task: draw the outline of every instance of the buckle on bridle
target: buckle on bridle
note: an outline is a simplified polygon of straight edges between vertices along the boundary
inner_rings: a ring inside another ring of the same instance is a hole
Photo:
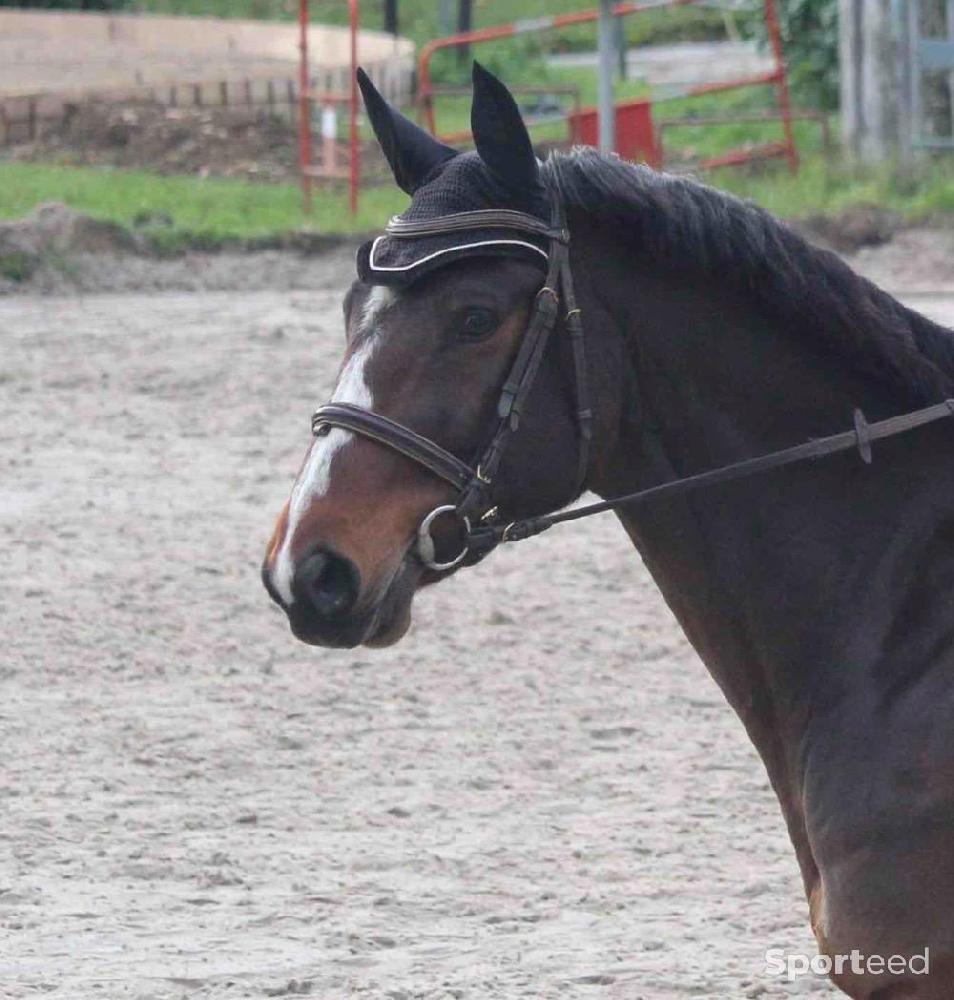
[[[472,532],[470,519],[465,515],[460,513],[456,505],[448,504],[436,507],[422,520],[417,533],[417,555],[424,566],[436,572],[448,571],[459,565],[467,555],[469,548],[469,539]],[[435,543],[431,533],[431,527],[435,520],[446,514],[452,514],[457,517],[464,530],[463,544],[460,552],[452,559],[445,561],[438,561]]]

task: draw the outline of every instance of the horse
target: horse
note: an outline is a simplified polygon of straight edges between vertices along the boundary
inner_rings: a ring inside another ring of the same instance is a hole
[[[359,276],[343,301],[347,344],[332,401],[316,415],[315,435],[267,549],[262,580],[301,641],[324,646],[388,646],[406,633],[414,593],[485,557],[494,545],[468,547],[469,535],[504,542],[513,525],[565,508],[587,490],[608,499],[832,434],[863,414],[881,421],[954,396],[954,336],[910,309],[759,208],[695,182],[580,148],[538,161],[514,98],[499,80],[475,64],[472,122],[476,150],[461,153],[441,143],[386,103],[364,74],[359,80],[370,119],[397,183],[411,198],[410,207],[357,256]],[[948,463],[951,429],[942,420],[876,443],[873,465],[846,451],[650,503],[616,506],[617,515],[688,637],[747,730],[779,800],[803,880],[812,928],[836,986],[857,1000],[938,1000],[954,996],[954,672],[954,463]]]

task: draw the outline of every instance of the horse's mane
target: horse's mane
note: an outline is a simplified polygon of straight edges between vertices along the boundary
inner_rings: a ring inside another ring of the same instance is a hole
[[[759,207],[696,182],[603,156],[591,149],[577,149],[567,154],[554,154],[545,165],[545,179],[561,193],[569,210],[576,208],[620,235],[635,254],[658,266],[730,283],[757,301],[763,310],[805,336],[819,338],[823,347],[845,359],[856,370],[882,381],[916,405],[954,396],[954,333],[913,311],[854,272],[833,253],[815,247]]]

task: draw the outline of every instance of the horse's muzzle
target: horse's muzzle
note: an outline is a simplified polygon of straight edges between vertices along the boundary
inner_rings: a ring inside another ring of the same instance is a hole
[[[361,582],[357,568],[352,561],[332,551],[318,548],[302,561],[296,570],[292,585],[292,604],[285,602],[272,584],[267,566],[263,567],[262,578],[266,589],[272,598],[287,613],[292,631],[298,639],[309,644],[336,647],[354,647],[364,640],[368,625],[364,616],[354,614],[360,592]]]

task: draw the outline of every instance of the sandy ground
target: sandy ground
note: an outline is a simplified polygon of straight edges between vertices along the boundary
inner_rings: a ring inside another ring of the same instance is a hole
[[[764,974],[764,950],[813,951],[795,862],[760,762],[612,517],[595,519],[516,547],[418,598],[415,628],[400,646],[386,651],[327,652],[297,645],[257,581],[260,556],[308,438],[309,414],[329,389],[341,343],[338,280],[326,292],[120,295],[81,299],[16,297],[0,301],[0,513],[2,649],[0,653],[0,997],[233,998],[305,994],[323,998],[720,998],[831,995],[819,981],[783,982]],[[954,298],[921,298],[919,306],[954,323]]]

